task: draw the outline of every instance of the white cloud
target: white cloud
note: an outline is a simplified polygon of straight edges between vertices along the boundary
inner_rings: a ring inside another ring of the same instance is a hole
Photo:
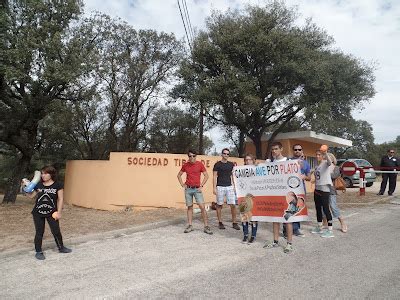
[[[400,102],[397,97],[400,90],[400,61],[397,57],[400,52],[400,1],[378,0],[287,0],[287,4],[291,6],[296,5],[302,19],[311,17],[318,26],[325,29],[329,35],[333,36],[336,42],[336,47],[365,61],[377,63],[378,68],[375,73],[377,94],[361,113],[355,113],[356,117],[370,122],[373,126],[376,142],[381,142],[393,140],[400,134],[400,122],[398,121],[400,113]],[[175,33],[178,38],[184,38],[184,31],[181,18],[176,0],[131,0],[107,1],[85,0],[86,13],[92,10],[97,10],[124,20],[138,29],[143,28]],[[217,0],[213,1],[201,0],[186,0],[193,28],[203,29],[205,25],[205,18],[210,15],[212,10],[218,10],[225,11],[230,8],[242,8],[248,4],[264,5],[267,1],[259,0],[242,1],[238,0]],[[212,136],[218,148],[225,144],[217,138],[218,134],[213,131]]]

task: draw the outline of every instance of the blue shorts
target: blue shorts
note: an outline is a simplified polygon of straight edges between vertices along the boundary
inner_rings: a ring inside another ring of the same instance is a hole
[[[202,192],[197,188],[185,188],[185,194],[186,206],[189,207],[193,205],[193,196],[195,199],[197,204],[201,204],[204,203],[204,200]]]

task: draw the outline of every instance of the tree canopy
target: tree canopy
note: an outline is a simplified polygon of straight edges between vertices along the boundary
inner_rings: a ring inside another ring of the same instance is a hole
[[[9,188],[6,192],[4,201],[14,201],[17,193],[21,176],[25,172],[34,153],[37,142],[37,137],[39,122],[48,114],[52,101],[70,99],[80,94],[72,93],[71,87],[85,71],[85,67],[82,63],[86,53],[91,50],[89,45],[69,34],[69,26],[72,21],[77,19],[82,9],[81,1],[72,0],[64,1],[16,1],[10,0],[1,6],[0,22],[4,27],[0,48],[0,141],[16,148],[19,154],[19,160],[16,168],[8,183]]]
[[[206,30],[201,32],[194,41],[191,60],[183,63],[180,69],[181,84],[176,87],[176,96],[198,102],[200,98],[207,101],[207,112],[210,118],[226,126],[232,126],[252,139],[256,147],[257,157],[262,157],[261,148],[261,138],[265,131],[271,132],[273,137],[284,128],[289,121],[296,116],[329,103],[341,103],[337,107],[346,111],[363,105],[374,93],[372,68],[358,60],[333,48],[333,39],[309,20],[303,27],[296,26],[296,13],[277,1],[263,8],[250,6],[244,11],[230,11],[224,14],[216,12],[208,20]]]

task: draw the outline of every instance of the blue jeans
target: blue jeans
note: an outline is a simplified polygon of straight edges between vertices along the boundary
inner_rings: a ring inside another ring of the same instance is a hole
[[[202,192],[196,188],[186,188],[185,190],[185,194],[186,206],[189,207],[193,205],[193,196],[195,199],[197,204],[205,203],[204,202],[204,200]]]
[[[337,205],[337,195],[335,194],[331,194],[329,198],[329,203],[332,213],[332,217],[335,218],[340,218],[341,216],[340,210]],[[324,218],[325,216],[325,215],[323,211],[322,211]]]
[[[301,222],[295,222],[291,223],[293,224],[293,232],[295,232],[299,230],[301,226],[300,223]]]
[[[294,222],[292,223],[293,227],[293,233],[297,232],[300,228],[301,227],[300,222]],[[283,226],[283,233],[286,237],[286,226]]]
[[[248,236],[249,232],[248,229],[249,223],[250,223],[252,230],[252,237],[256,237],[258,225],[258,222],[256,221],[253,221],[249,222],[242,222],[244,236]]]

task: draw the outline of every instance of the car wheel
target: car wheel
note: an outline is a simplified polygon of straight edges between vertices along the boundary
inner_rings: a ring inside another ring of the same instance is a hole
[[[371,187],[373,184],[373,182],[368,182],[367,184],[366,182],[366,187]]]
[[[346,188],[349,188],[353,186],[351,179],[350,179],[346,177],[345,179],[344,177],[344,180],[346,184]]]

